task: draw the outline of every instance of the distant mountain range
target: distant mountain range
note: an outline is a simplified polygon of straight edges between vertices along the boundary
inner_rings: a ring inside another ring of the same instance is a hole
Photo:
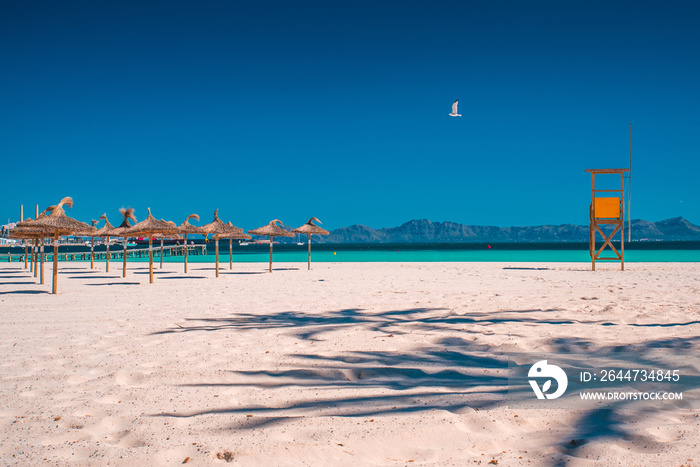
[[[443,243],[466,242],[587,242],[589,233],[588,225],[575,225],[571,224],[512,227],[478,226],[461,224],[453,222],[438,222],[422,219],[409,221],[398,227],[375,229],[362,225],[354,225],[333,230],[326,236],[314,236],[313,243]],[[700,227],[680,217],[654,222],[636,219],[632,221],[632,240],[663,241],[700,241]],[[297,240],[278,237],[274,240],[286,243]]]

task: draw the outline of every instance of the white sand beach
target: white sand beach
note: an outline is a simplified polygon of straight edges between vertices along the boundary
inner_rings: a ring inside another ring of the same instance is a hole
[[[555,410],[520,410],[503,403],[504,375],[502,364],[510,353],[584,351],[624,347],[640,351],[661,347],[676,355],[696,355],[700,346],[700,263],[628,263],[623,273],[617,264],[601,265],[592,273],[586,263],[318,263],[308,272],[305,264],[277,264],[270,275],[264,263],[225,264],[217,280],[211,264],[191,264],[188,276],[179,264],[167,263],[148,284],[148,264],[132,263],[124,279],[118,262],[105,274],[104,264],[60,263],[59,295],[50,295],[51,264],[47,264],[47,284],[40,287],[19,263],[0,263],[0,465],[160,465],[164,464],[309,465],[629,465],[700,466],[700,411],[679,407],[657,411],[627,403],[611,411]]]

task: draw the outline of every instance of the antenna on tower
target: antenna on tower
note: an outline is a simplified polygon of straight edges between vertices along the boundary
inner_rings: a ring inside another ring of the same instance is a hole
[[[632,157],[632,125],[630,122],[630,128],[629,151],[629,163],[628,186],[628,241],[632,242],[631,241],[631,191]]]

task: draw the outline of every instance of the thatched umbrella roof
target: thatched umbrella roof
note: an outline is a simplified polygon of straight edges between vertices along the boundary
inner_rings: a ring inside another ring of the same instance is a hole
[[[96,233],[93,235],[96,237],[110,237],[115,235],[111,235],[111,233],[114,229],[114,228],[107,218],[106,213],[99,217],[100,220],[103,219],[105,220],[105,224],[102,228],[98,229]]]
[[[130,236],[149,236],[158,233],[163,233],[167,234],[172,233],[176,233],[176,226],[174,223],[156,219],[152,215],[148,207],[148,215],[146,219],[123,231],[121,236],[125,235]]]
[[[153,282],[153,266],[152,243],[152,236],[155,234],[176,234],[177,227],[174,223],[156,219],[152,215],[148,207],[148,215],[145,220],[124,231],[121,236],[149,236],[149,279],[152,284]]]
[[[165,233],[156,233],[152,235],[153,239],[176,239],[181,240],[183,237],[179,235],[178,226],[174,222],[170,221],[166,221],[162,218],[161,221],[169,225],[172,229],[172,231]]]
[[[321,223],[321,222],[317,217],[313,217],[307,221],[307,223],[297,228],[292,230],[292,233],[306,234],[323,235],[328,235],[330,232],[314,224],[314,221]]]
[[[200,220],[200,217],[196,214],[190,214],[185,220],[177,229],[177,232],[181,234],[196,234],[205,235],[208,233],[206,229],[198,226],[194,226],[189,223],[189,219],[193,219]]]
[[[63,209],[64,205],[71,207],[73,206],[72,198],[66,197],[61,200],[48,216],[37,220],[32,223],[32,227],[39,227],[45,235],[54,237],[53,272],[53,294],[57,293],[58,255],[58,237],[62,235],[69,235],[75,232],[89,230],[91,226],[67,216]]]
[[[63,209],[63,205],[73,208],[73,201],[71,197],[67,197],[62,199],[49,215],[45,217],[32,222],[32,227],[39,227],[43,232],[52,236],[70,235],[76,232],[90,230],[91,226],[85,223],[76,220],[67,216]]]
[[[17,223],[15,228],[10,231],[10,238],[21,239],[40,238],[44,235],[41,227],[33,225],[36,221],[47,217],[47,213],[51,213],[56,206],[50,206],[40,213],[37,219],[28,218],[25,220]]]
[[[272,272],[272,265],[273,259],[272,255],[273,251],[273,237],[275,236],[294,237],[294,235],[286,230],[278,226],[277,223],[282,224],[280,220],[275,219],[271,221],[268,225],[255,229],[249,230],[248,234],[263,236],[270,236],[270,253],[269,272]]]
[[[123,244],[123,277],[126,278],[127,252],[127,237],[129,236],[127,232],[132,226],[132,225],[129,221],[137,222],[133,208],[125,208],[123,207],[118,210],[123,217],[123,221],[120,226],[115,228],[110,225],[110,229],[106,231],[104,236],[113,237],[120,237],[124,239]],[[109,269],[109,243],[107,243],[106,247],[107,253],[107,272]],[[102,216],[106,219],[106,214]]]
[[[32,239],[45,237],[46,235],[41,229],[34,227],[30,227],[28,223],[30,221],[35,221],[35,219],[28,219],[22,222],[23,226],[13,228],[9,233],[9,238],[16,239]],[[19,225],[20,223],[16,224]]]
[[[195,219],[199,221],[200,217],[196,214],[190,214],[180,226],[178,226],[177,232],[184,235],[185,241],[185,247],[183,251],[184,255],[184,272],[187,273],[187,259],[188,255],[187,242],[187,235],[190,234],[207,235],[208,233],[207,229],[202,227],[190,225],[189,220],[191,219]]]
[[[277,223],[281,224],[282,222],[279,220],[275,219],[268,224],[259,228],[247,231],[250,235],[267,236],[277,236],[292,237],[295,235],[288,231],[278,226]]]
[[[307,223],[298,228],[292,230],[293,233],[306,234],[308,235],[308,269],[311,270],[311,235],[315,234],[318,235],[327,235],[330,233],[328,231],[314,224],[314,221],[321,223],[320,219],[313,217],[307,221]]]
[[[41,229],[37,227],[33,227],[31,224],[37,220],[29,218],[24,221],[18,222],[16,227],[9,231],[9,238],[16,239],[30,239],[39,238],[45,235]]]
[[[125,237],[131,236],[128,231],[132,228],[132,224],[129,221],[137,222],[134,212],[134,208],[126,208],[122,207],[119,211],[123,218],[122,224],[118,227],[111,229],[110,236],[127,238]]]
[[[89,236],[94,237],[97,231],[96,227],[95,229],[95,224],[99,221],[95,220],[92,220],[92,224],[89,229],[84,230],[82,231],[78,231],[74,232],[74,235],[79,236]]]
[[[242,229],[235,227],[229,222],[228,224],[224,224],[218,217],[218,209],[216,209],[214,219],[211,223],[201,226],[206,231],[205,235],[212,234],[215,240],[215,263],[216,277],[219,277],[219,249],[218,240],[222,238],[252,238],[247,236]]]
[[[241,229],[232,225],[230,221],[228,224],[224,224],[220,232],[220,233],[215,234],[215,237],[222,238],[250,239],[253,238],[247,234]]]
[[[216,209],[214,214],[214,220],[211,222],[200,227],[205,230],[206,234],[211,234],[215,235],[220,232],[223,233],[226,229],[226,225],[219,219],[218,214],[218,209]]]

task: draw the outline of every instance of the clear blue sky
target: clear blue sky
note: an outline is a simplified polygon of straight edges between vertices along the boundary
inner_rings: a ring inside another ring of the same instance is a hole
[[[394,226],[415,218],[487,225],[586,224],[590,191],[588,168],[628,166],[628,124],[633,123],[633,217],[657,220],[681,215],[700,224],[700,199],[697,183],[700,166],[700,4],[696,1],[386,1],[32,1],[0,0],[0,223],[19,217],[19,204],[30,214],[37,203],[43,208],[68,195],[75,199],[71,215],[87,222],[105,212],[116,225],[120,206],[132,206],[141,221],[150,205],[155,216],[179,222],[195,211],[208,223],[217,207],[223,220],[250,230],[277,218],[294,227],[317,215],[329,229],[360,223],[374,227]],[[459,98],[461,118],[448,117],[454,99]]]

